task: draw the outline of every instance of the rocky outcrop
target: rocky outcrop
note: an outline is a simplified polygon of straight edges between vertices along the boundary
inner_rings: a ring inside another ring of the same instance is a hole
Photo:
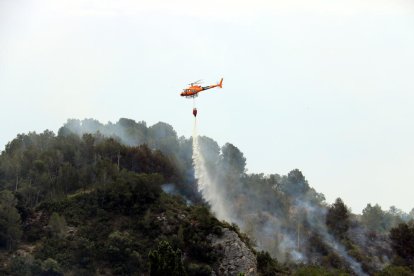
[[[239,273],[243,273],[247,276],[257,275],[257,262],[256,257],[253,253],[239,237],[235,232],[230,230],[226,228],[223,228],[223,233],[221,237],[214,236],[210,236],[211,241],[213,246],[217,251],[221,253],[222,257],[219,261],[219,264],[214,269],[213,275],[238,275]]]

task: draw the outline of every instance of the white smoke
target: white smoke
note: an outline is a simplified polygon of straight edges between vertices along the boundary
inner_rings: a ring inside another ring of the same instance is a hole
[[[306,201],[306,200],[296,202],[298,208],[306,211],[306,220],[308,224],[313,230],[319,234],[324,242],[338,255],[345,261],[356,275],[368,275],[362,271],[361,264],[348,254],[344,246],[340,243],[329,233],[325,223],[323,223],[324,219],[326,216],[326,209]]]

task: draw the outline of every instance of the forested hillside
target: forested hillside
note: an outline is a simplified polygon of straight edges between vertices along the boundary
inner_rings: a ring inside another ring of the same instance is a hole
[[[122,118],[115,124],[102,124],[95,120],[70,120],[55,134],[51,132],[20,134],[6,146],[0,157],[0,243],[3,275],[138,275],[142,274],[165,275],[210,275],[213,269],[218,274],[223,252],[212,246],[213,236],[220,237],[224,228],[232,229],[252,249],[257,258],[257,273],[264,275],[332,275],[345,274],[412,275],[414,270],[414,212],[407,214],[394,207],[384,211],[379,205],[368,204],[361,215],[353,214],[339,197],[332,205],[327,203],[323,195],[312,189],[300,170],[295,169],[285,176],[277,175],[249,174],[246,170],[246,160],[242,152],[231,143],[221,147],[209,137],[201,137],[201,146],[208,170],[218,188],[214,201],[204,198],[198,189],[193,167],[191,138],[178,137],[172,126],[161,122],[149,127],[144,123]]]

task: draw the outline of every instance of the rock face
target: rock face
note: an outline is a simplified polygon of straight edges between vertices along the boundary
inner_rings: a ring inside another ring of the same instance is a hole
[[[214,270],[213,275],[238,275],[239,273],[243,273],[247,276],[257,275],[257,261],[255,256],[252,252],[246,245],[243,241],[241,241],[237,233],[226,228],[223,228],[223,234],[221,237],[213,236],[209,237],[211,238],[212,244],[217,251],[221,252],[223,257],[219,260],[219,264]]]

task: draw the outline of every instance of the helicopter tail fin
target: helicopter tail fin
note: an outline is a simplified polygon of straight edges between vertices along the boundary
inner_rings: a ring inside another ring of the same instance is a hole
[[[223,79],[222,77],[218,85],[221,89],[222,87],[222,85]]]

